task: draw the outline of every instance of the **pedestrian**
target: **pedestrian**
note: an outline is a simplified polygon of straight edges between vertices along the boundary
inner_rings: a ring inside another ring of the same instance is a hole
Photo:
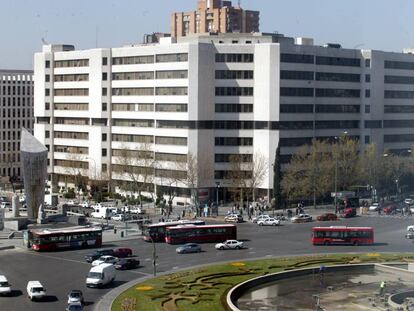
[[[385,291],[386,283],[387,282],[383,281],[380,283],[379,295],[382,296],[383,296]]]

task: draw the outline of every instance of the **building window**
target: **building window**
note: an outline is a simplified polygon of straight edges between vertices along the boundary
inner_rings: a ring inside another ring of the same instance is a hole
[[[311,104],[281,104],[280,107],[280,112],[283,113],[313,113],[314,111],[314,106]]]
[[[186,70],[173,70],[169,71],[157,71],[156,74],[156,79],[184,79],[188,78],[188,71]],[[153,77],[153,72],[151,72],[152,74]]]
[[[77,59],[75,60],[69,60],[55,61],[55,67],[58,68],[77,67],[85,67],[89,66],[89,59]]]
[[[371,59],[365,59],[365,67],[370,68],[371,66]]]
[[[216,54],[216,62],[235,63],[253,63],[254,61],[254,54]]]
[[[314,73],[311,71],[295,71],[281,70],[280,73],[280,79],[293,80],[314,80]]]
[[[313,64],[314,62],[314,57],[313,55],[299,54],[293,54],[281,53],[280,60],[281,62],[290,63],[298,63]]]
[[[51,61],[47,60],[45,62],[45,68],[50,68],[50,62]]]
[[[167,96],[171,95],[176,96],[184,96],[188,95],[188,88],[186,87],[157,87],[156,90],[156,95],[161,96]]]
[[[218,113],[252,113],[253,111],[253,104],[216,104],[215,107],[215,112]]]
[[[187,112],[187,104],[156,104],[155,107],[155,111],[160,112]]]
[[[146,55],[142,56],[122,57],[116,57],[112,59],[112,64],[115,65],[122,65],[141,64],[145,64],[154,63],[154,56],[152,55]]]
[[[321,89],[317,88],[316,90],[315,88],[315,96],[318,97],[340,97],[355,98],[359,98],[360,96],[360,90],[358,89]]]
[[[414,62],[393,61],[384,61],[384,68],[389,69],[395,69],[410,70],[414,70]]]
[[[370,105],[365,105],[365,113],[370,113]]]
[[[108,91],[107,93],[107,88],[102,88],[102,96],[107,96],[107,95]]]
[[[89,94],[89,89],[56,89],[55,92],[55,96],[88,96]]]
[[[50,96],[50,89],[45,89],[45,96]]]
[[[215,74],[215,78],[218,79],[253,79],[254,77],[254,72],[251,70],[216,70]]]
[[[384,108],[384,113],[414,113],[414,105],[385,105]]]
[[[50,104],[51,103],[47,102],[45,104],[45,110],[50,110]]]
[[[102,111],[107,111],[107,104],[108,103],[104,102],[102,104]]]
[[[45,138],[50,138],[50,131],[45,131]]]
[[[365,136],[365,144],[370,144],[370,136]]]
[[[371,94],[369,89],[366,89],[365,92],[365,98],[370,98],[370,96]]]
[[[66,74],[62,75],[55,75],[54,78],[55,82],[73,82],[88,81],[89,79],[89,74]]]
[[[348,82],[360,82],[360,75],[358,74],[337,73],[324,72],[317,72],[316,75],[316,80],[319,81],[329,81]]]
[[[115,96],[150,96],[154,95],[154,88],[150,87],[151,88],[113,88],[112,91],[112,95]]]
[[[102,141],[105,142],[107,141],[107,135],[108,134],[104,133],[102,135]]]
[[[102,75],[102,79],[103,81],[107,81],[108,74],[105,72],[103,72]]]
[[[371,75],[370,74],[366,74],[365,77],[365,81],[366,83],[370,83],[371,81]]]
[[[313,97],[314,95],[314,89],[312,88],[304,88],[286,87],[281,87],[280,90],[280,96],[294,96],[301,97]]]
[[[107,57],[103,57],[102,60],[102,65],[105,66],[108,64],[108,58]]]
[[[319,65],[340,66],[360,67],[360,59],[354,58],[348,58],[334,57],[316,56],[316,64]]]
[[[414,91],[397,91],[385,90],[384,93],[384,98],[405,99],[414,99]]]
[[[45,75],[45,82],[50,82],[50,75]]]
[[[107,172],[107,164],[103,163],[101,166],[102,173],[103,171],[104,173]]]
[[[112,76],[112,80],[150,80],[154,79],[154,72],[152,71],[143,71],[141,72],[123,72],[113,73]]]
[[[186,53],[179,53],[175,54],[166,54],[156,55],[156,62],[158,63],[177,62],[187,62],[188,60],[188,54]]]
[[[249,137],[215,137],[215,145],[218,146],[253,146],[253,138]]]
[[[107,155],[107,150],[108,149],[104,148],[102,150],[102,157],[106,157]]]
[[[215,95],[218,96],[253,96],[254,91],[253,87],[216,87],[215,91]]]
[[[346,105],[326,104],[328,105],[317,104],[315,108],[316,113],[359,113],[360,111],[360,105]]]
[[[384,78],[384,83],[391,84],[414,84],[414,77],[412,76],[395,76],[385,75]]]

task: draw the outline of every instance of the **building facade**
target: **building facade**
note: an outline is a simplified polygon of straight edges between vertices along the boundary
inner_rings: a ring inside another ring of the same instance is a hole
[[[277,34],[256,34],[203,35],[183,37],[176,42],[173,38],[162,39],[160,44],[79,51],[67,46],[45,46],[43,52],[35,54],[35,136],[49,148],[49,171],[60,184],[70,175],[88,175],[91,179],[106,173],[113,180],[132,180],[120,166],[124,154],[133,154],[137,158],[156,159],[156,165],[151,172],[155,177],[149,182],[148,190],[165,187],[174,188],[176,199],[189,196],[191,186],[186,178],[191,171],[188,161],[190,155],[197,157],[198,188],[205,189],[211,198],[215,198],[216,187],[220,186],[220,198],[227,197],[226,191],[236,187],[231,173],[239,168],[247,176],[253,172],[256,157],[260,155],[265,167],[265,175],[256,186],[261,197],[267,197],[273,187],[273,174],[272,169],[276,148],[280,146],[281,162],[287,164],[299,146],[310,143],[313,138],[333,139],[346,131],[348,136],[358,139],[362,150],[370,143],[376,143],[379,149],[400,152],[410,149],[414,141],[414,55],[370,50],[345,49],[336,44],[315,46],[312,39],[301,38],[296,40]],[[132,171],[142,172],[145,166],[143,161],[129,164]],[[238,158],[239,167],[235,168],[234,158]],[[142,157],[144,151],[150,156]]]
[[[259,32],[260,11],[243,10],[240,6],[233,6],[231,1],[213,0],[199,0],[197,10],[190,12],[177,12],[172,14],[171,27],[171,33],[173,37],[180,37],[193,34],[212,33],[248,33]]]
[[[27,128],[32,134],[34,121],[33,114],[33,71],[25,70],[4,70],[0,69],[0,177],[4,177],[8,179],[18,180],[22,177],[20,161],[20,140],[22,127]]]

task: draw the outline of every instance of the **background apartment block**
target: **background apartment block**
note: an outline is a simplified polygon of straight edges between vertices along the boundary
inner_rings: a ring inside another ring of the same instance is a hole
[[[33,114],[33,71],[25,70],[4,70],[0,69],[0,177],[11,178],[17,181],[21,179],[20,158],[20,146],[21,128],[24,127],[33,133],[33,125],[34,121]]]
[[[184,181],[189,168],[185,166],[189,154],[197,157],[200,171],[206,171],[198,187],[209,190],[210,198],[214,198],[216,184],[220,183],[220,198],[228,197],[227,190],[233,187],[229,174],[233,169],[231,159],[235,155],[240,156],[248,176],[248,166],[258,154],[266,160],[267,173],[258,186],[260,196],[266,196],[273,187],[273,163],[277,146],[281,146],[281,161],[286,165],[299,146],[310,143],[313,138],[335,139],[346,131],[348,136],[358,139],[362,150],[368,143],[376,143],[381,151],[388,150],[399,153],[409,150],[414,142],[414,55],[368,50],[343,49],[338,45],[315,46],[312,39],[294,39],[275,34],[226,34],[183,37],[176,42],[170,38],[162,39],[160,44],[131,46],[122,48],[75,51],[71,46],[45,46],[42,53],[35,54],[35,136],[49,147],[50,171],[61,184],[73,172],[69,167],[74,166],[91,179],[106,173],[115,180],[129,180],[119,171],[120,156],[124,151],[135,152],[144,144],[150,144],[151,157],[157,160],[153,183],[157,187],[173,187],[179,197],[189,196],[189,185]],[[172,176],[178,177],[174,183],[169,182]],[[140,163],[135,169],[143,169]]]
[[[172,14],[171,33],[173,37],[180,37],[198,33],[246,33],[259,32],[260,11],[243,10],[240,6],[232,6],[232,1],[212,0],[199,0],[197,10],[195,11],[183,13],[184,12],[177,12]]]

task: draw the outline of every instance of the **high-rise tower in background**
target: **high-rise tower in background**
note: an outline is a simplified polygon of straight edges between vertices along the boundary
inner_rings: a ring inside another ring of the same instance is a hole
[[[244,33],[259,32],[259,18],[260,12],[258,11],[243,10],[240,6],[232,6],[232,1],[212,0],[199,0],[198,3],[197,10],[190,12],[177,12],[172,14],[172,24],[171,33],[172,37],[181,37],[196,33]]]

